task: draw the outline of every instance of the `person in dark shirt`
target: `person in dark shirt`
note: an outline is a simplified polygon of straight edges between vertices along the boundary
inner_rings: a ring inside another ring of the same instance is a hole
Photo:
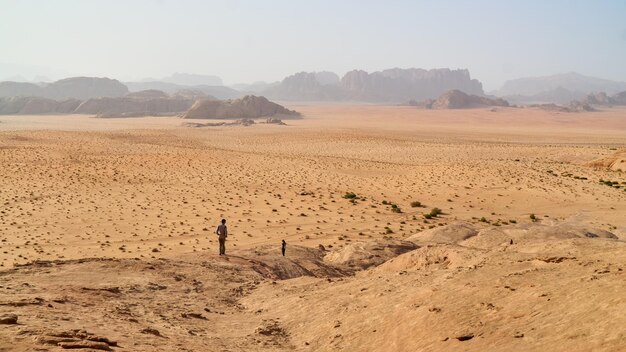
[[[228,233],[226,225],[226,220],[222,218],[221,223],[218,227],[217,226],[216,233],[218,235],[219,243],[219,255],[225,255],[225,244]]]

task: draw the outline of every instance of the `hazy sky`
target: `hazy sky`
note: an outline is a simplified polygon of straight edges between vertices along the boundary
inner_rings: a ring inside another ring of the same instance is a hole
[[[469,68],[472,77],[480,79],[487,90],[497,88],[507,79],[573,71],[609,79],[626,81],[626,1],[523,0],[513,1],[461,1],[275,0],[240,1],[162,0],[103,1],[75,0],[0,0],[0,63],[41,66],[55,69],[58,74],[105,76],[127,80],[167,76],[174,72],[213,74],[222,77],[226,84],[259,81],[275,81],[295,72],[329,70],[342,75],[353,68],[374,71],[392,67],[449,68]],[[13,72],[28,77],[29,72]]]

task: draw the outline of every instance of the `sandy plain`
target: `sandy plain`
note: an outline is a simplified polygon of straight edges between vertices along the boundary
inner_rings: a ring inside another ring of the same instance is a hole
[[[19,324],[1,325],[0,351],[58,350],[70,347],[135,351],[302,351],[579,350],[620,351],[626,349],[626,173],[586,165],[593,160],[612,157],[626,148],[626,109],[613,108],[590,113],[560,113],[518,108],[431,111],[399,106],[293,104],[286,107],[302,112],[305,118],[277,125],[230,126],[191,128],[175,117],[99,119],[88,116],[0,116],[0,314],[17,314]],[[226,257],[218,257],[214,229],[221,217],[227,218],[230,233]],[[436,207],[443,213],[428,220],[424,215]],[[280,256],[280,240],[287,240],[287,257]],[[617,182],[609,187],[598,180]],[[343,198],[350,191],[356,198]]]

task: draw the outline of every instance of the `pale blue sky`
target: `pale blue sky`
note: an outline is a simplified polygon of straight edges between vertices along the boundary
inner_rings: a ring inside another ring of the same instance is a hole
[[[481,80],[487,90],[498,88],[507,79],[573,71],[609,79],[626,81],[626,1],[586,1],[566,0],[538,1],[451,1],[261,0],[256,1],[114,0],[0,0],[0,62],[50,67],[74,75],[106,76],[126,80],[167,76],[174,72],[181,72],[219,75],[228,84],[261,80],[274,81],[299,71],[331,70],[341,75],[352,68],[373,71],[392,67],[449,68],[468,68],[474,78]]]

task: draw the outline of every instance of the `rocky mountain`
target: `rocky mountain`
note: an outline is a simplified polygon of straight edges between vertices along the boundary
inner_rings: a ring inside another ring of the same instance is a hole
[[[122,96],[128,93],[128,88],[118,81],[113,79],[106,78],[86,77],[74,77],[60,80],[40,86],[32,83],[10,82],[0,82],[0,97],[27,96],[41,97],[55,100],[76,99],[82,100],[97,97],[115,97]]]
[[[626,82],[620,82],[586,76],[573,72],[560,74],[550,76],[523,78],[507,81],[500,90],[493,92],[493,94],[516,102],[545,102],[564,103],[573,100],[583,99],[587,94],[598,92],[604,92],[611,94],[626,90]]]
[[[369,73],[357,70],[347,72],[342,79],[340,85],[345,93],[347,99],[360,101],[381,102],[395,102],[406,101],[410,99],[421,100],[435,98],[446,91],[454,89],[470,94],[483,95],[482,83],[471,78],[468,70],[433,69],[429,70],[411,68],[407,69],[395,68],[378,72]]]
[[[580,91],[571,91],[560,86],[554,89],[531,95],[512,95],[500,96],[503,98],[515,104],[536,104],[549,103],[565,104],[571,101],[584,99],[587,95],[587,93]]]
[[[93,114],[102,117],[120,117],[143,116],[151,116],[174,115],[188,110],[193,104],[195,100],[190,98],[180,96],[170,97],[164,92],[157,90],[146,90],[128,94],[123,97],[117,97],[113,98],[109,97],[93,98],[84,101],[72,112],[78,114]]]
[[[222,101],[216,100],[198,100],[193,105],[182,117],[186,119],[238,119],[267,117],[288,118],[297,118],[301,115],[295,111],[289,110],[278,104],[271,102],[264,97],[249,95],[239,99]]]
[[[263,94],[273,99],[286,100],[320,101],[329,100],[340,100],[344,98],[344,94],[339,84],[339,77],[335,74],[331,72],[301,72],[287,77],[279,84],[264,91]]]
[[[510,105],[506,100],[498,98],[491,98],[483,96],[471,95],[465,93],[459,90],[451,90],[446,92],[434,100],[431,99],[427,100],[420,104],[409,104],[412,105],[417,105],[429,109],[462,109],[498,106],[506,107]]]
[[[336,73],[328,71],[320,71],[318,72],[314,72],[315,79],[322,85],[338,85],[340,82],[340,78]]]
[[[44,97],[57,100],[62,99],[88,99],[98,97],[117,97],[122,96],[128,93],[128,88],[124,85],[115,79],[91,77],[73,77],[59,80],[49,84],[44,87]]]
[[[396,68],[372,73],[359,70],[354,70],[347,73],[340,79],[337,75],[331,72],[301,72],[285,78],[280,84],[265,90],[263,94],[274,99],[285,100],[322,100],[331,101],[346,100],[370,102],[401,102],[411,99],[420,100],[435,98],[444,92],[453,89],[457,89],[470,94],[483,95],[482,84],[478,81],[471,78],[467,70],[434,69],[428,70],[411,68],[407,69]]]
[[[616,105],[626,105],[626,90],[625,92],[621,92],[611,96],[604,92],[595,93],[589,94],[581,100],[574,100],[562,106],[553,104],[543,104],[542,108],[556,106],[562,111],[570,112],[591,111],[596,111],[595,107],[608,107]]]

